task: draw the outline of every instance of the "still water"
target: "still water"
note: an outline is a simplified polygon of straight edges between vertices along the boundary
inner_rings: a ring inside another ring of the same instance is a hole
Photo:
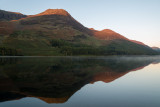
[[[160,56],[113,56],[111,57],[0,57],[0,107],[160,107]]]

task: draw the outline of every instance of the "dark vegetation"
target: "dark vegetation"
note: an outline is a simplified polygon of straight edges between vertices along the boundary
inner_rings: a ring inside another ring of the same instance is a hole
[[[21,56],[22,55],[20,50],[8,48],[6,47],[0,47],[0,56]]]
[[[140,45],[129,42],[127,44],[127,41],[122,41],[125,43],[120,45],[115,43],[114,42],[109,45],[105,46],[99,46],[99,47],[83,44],[73,43],[63,40],[59,39],[55,39],[51,41],[51,43],[52,47],[56,47],[56,48],[60,49],[60,53],[61,53],[67,56],[68,55],[142,55],[146,54],[155,55],[159,53],[153,52],[152,53],[152,49],[150,53],[147,53],[148,49],[148,47],[143,47]],[[142,50],[139,50],[139,48],[142,48]],[[129,48],[130,46],[134,48]]]

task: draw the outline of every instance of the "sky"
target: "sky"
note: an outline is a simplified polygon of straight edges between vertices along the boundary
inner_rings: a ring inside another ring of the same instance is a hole
[[[43,12],[47,9],[64,9],[68,11],[75,19],[85,26],[89,28],[93,28],[97,30],[110,29],[115,31],[130,39],[140,41],[150,46],[155,46],[160,47],[160,0],[0,0],[0,9],[9,11],[18,12],[28,15],[31,15]]]

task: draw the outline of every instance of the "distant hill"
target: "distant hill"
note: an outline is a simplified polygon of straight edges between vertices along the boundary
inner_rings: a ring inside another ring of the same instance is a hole
[[[16,12],[10,12],[8,11],[0,10],[0,21],[5,21],[16,20],[27,17],[27,15],[24,15],[20,13]]]
[[[131,40],[111,30],[107,29],[100,31],[95,30],[87,28],[74,19],[68,12],[62,9],[49,9],[39,14],[24,16],[26,15],[18,14],[23,17],[18,17],[19,20],[15,20],[14,15],[9,15],[9,20],[7,16],[2,18],[9,21],[0,21],[0,54],[3,55],[40,55],[44,56],[59,55],[154,55],[158,52],[140,42]],[[11,14],[15,14],[17,13],[11,12],[7,12]]]
[[[152,47],[152,49],[157,51],[160,52],[160,48],[158,47]]]

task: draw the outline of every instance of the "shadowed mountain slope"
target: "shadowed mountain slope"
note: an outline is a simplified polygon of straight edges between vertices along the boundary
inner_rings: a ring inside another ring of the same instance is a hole
[[[0,10],[0,21],[5,21],[16,20],[27,17],[27,15],[24,15],[20,13],[15,12],[11,12],[2,10]]]

